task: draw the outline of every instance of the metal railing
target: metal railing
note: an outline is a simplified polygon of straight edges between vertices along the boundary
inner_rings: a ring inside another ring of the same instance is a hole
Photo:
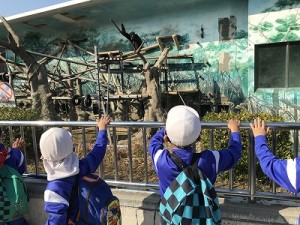
[[[111,185],[124,188],[133,188],[145,190],[146,189],[158,190],[158,182],[149,182],[148,172],[149,168],[153,166],[148,163],[149,156],[147,147],[149,139],[146,136],[146,129],[151,128],[161,128],[165,124],[161,122],[111,122],[108,129],[109,139],[109,147],[111,148],[114,162],[113,167],[115,177],[105,180]],[[30,149],[26,146],[24,150],[27,166],[29,163],[29,155],[34,155],[34,159],[31,159],[31,165],[32,163],[35,171],[27,172],[24,176],[30,178],[30,182],[40,182],[46,178],[45,173],[40,170],[40,155],[38,143],[40,134],[49,127],[63,127],[67,129],[72,133],[76,131],[77,134],[76,139],[81,143],[84,154],[87,154],[87,145],[89,140],[87,138],[87,131],[97,133],[96,124],[94,121],[78,121],[74,122],[64,121],[0,121],[0,127],[6,127],[9,132],[9,139],[11,144],[17,135],[25,138],[29,131],[31,140],[25,142],[31,142]],[[271,191],[256,191],[257,184],[256,175],[256,159],[254,149],[254,141],[252,132],[250,130],[248,139],[248,149],[242,149],[248,152],[248,177],[247,188],[243,189],[234,189],[235,182],[233,177],[234,169],[229,171],[228,184],[228,188],[217,188],[218,194],[222,196],[234,196],[247,197],[251,203],[257,198],[278,199],[283,200],[299,201],[298,197],[292,193],[276,193],[276,185],[273,181]],[[299,143],[299,135],[300,123],[271,122],[265,124],[271,129],[272,141],[271,149],[276,155],[276,131],[284,129],[290,131],[293,145],[292,149],[294,157],[298,157]],[[132,147],[134,143],[133,138],[133,133],[138,130],[141,134],[139,140],[142,144],[141,155],[142,153],[144,174],[143,181],[134,181],[133,175],[138,172],[133,169]],[[118,152],[120,147],[119,143],[120,129],[123,129],[123,138],[127,141],[122,143],[127,148],[128,168],[128,179],[120,178],[119,174],[120,170],[118,163]],[[213,130],[218,129],[227,129],[227,123],[223,122],[202,122],[202,130],[206,129],[210,129],[210,149],[214,149],[215,142]],[[250,129],[249,122],[242,122],[240,128],[248,130]],[[103,177],[105,169],[102,164],[99,168],[99,172]]]

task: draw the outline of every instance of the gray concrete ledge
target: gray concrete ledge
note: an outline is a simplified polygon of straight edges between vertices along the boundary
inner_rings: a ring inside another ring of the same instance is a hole
[[[300,204],[292,202],[272,200],[260,200],[255,203],[249,203],[247,198],[233,197],[220,198],[219,199],[222,211],[223,225],[239,225],[243,224],[248,225],[261,225],[265,224],[280,225],[286,224],[297,225],[298,217],[300,213]],[[142,191],[122,189],[113,189],[114,194],[120,199],[123,225],[159,225],[160,217],[158,211],[160,197],[158,192],[150,191]],[[43,192],[47,181],[43,181],[36,183],[32,183],[29,179],[27,185],[30,199],[29,206],[30,211],[26,217],[31,225],[41,225],[45,223],[47,216],[44,212],[43,199]]]

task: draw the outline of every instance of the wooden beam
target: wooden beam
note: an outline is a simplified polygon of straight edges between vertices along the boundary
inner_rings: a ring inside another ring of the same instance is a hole
[[[161,50],[162,52],[164,48],[164,46],[162,40],[162,38],[160,37],[156,37],[156,39]]]
[[[178,39],[178,37],[181,37],[178,35],[172,35],[172,38],[176,46],[177,50],[180,50],[180,45]]]

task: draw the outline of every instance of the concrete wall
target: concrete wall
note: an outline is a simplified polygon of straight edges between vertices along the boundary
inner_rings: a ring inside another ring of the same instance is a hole
[[[224,198],[220,197],[220,202],[222,211],[223,225],[236,225],[240,224],[251,225],[270,224],[274,225],[289,224],[297,224],[298,216],[300,212],[300,205],[295,203],[272,200],[259,200],[255,203],[248,203],[247,198],[236,197]],[[118,189],[113,189],[114,194],[120,199],[121,205],[123,225],[159,225],[160,216],[157,210],[159,205],[159,195],[153,191],[142,191]],[[44,224],[47,218],[47,214],[44,212],[43,199],[43,192],[47,181],[42,181],[38,183],[33,183],[32,180],[28,180],[28,188],[30,199],[29,206],[30,210],[26,217],[31,225],[40,225]]]

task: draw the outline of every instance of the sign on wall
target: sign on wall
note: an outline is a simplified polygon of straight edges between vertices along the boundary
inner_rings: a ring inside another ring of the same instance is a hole
[[[14,93],[13,89],[9,83],[5,82],[0,82],[0,107],[14,107],[16,106]]]

